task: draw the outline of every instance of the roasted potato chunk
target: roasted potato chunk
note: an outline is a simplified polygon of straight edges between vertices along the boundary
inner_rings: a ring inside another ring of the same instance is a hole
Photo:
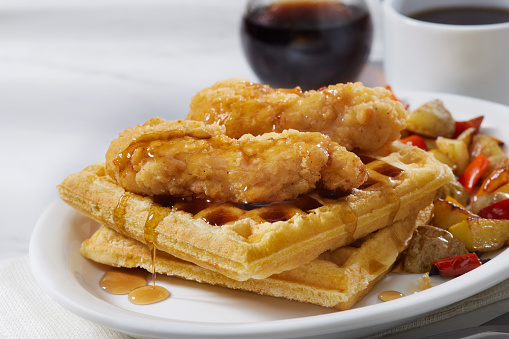
[[[443,186],[438,190],[435,200],[438,199],[447,200],[447,197],[450,197],[457,201],[461,206],[465,206],[469,205],[470,201],[470,195],[463,185],[457,180],[454,180]]]
[[[454,225],[468,218],[473,218],[478,217],[466,209],[451,202],[445,200],[439,199],[434,203],[432,224],[436,227],[447,230],[449,227]]]
[[[450,159],[451,159],[454,164],[452,169],[455,174],[459,176],[466,168],[470,162],[470,157],[467,145],[464,141],[442,137],[438,137],[436,142],[438,149]]]
[[[455,122],[450,112],[445,107],[441,100],[435,99],[437,100],[430,101],[424,104],[409,114],[406,120],[407,124],[407,129],[415,133],[425,136],[435,138],[441,136],[449,138],[453,137],[455,130]]]
[[[503,155],[504,153],[502,149],[499,145],[494,139],[487,135],[479,134],[473,136],[470,147],[470,151],[472,158],[473,158],[479,154],[482,154],[488,158],[494,156],[499,155]]]
[[[492,251],[501,248],[509,239],[509,220],[502,220],[478,218],[468,218],[450,227],[448,230],[455,237],[462,241],[469,251]]]

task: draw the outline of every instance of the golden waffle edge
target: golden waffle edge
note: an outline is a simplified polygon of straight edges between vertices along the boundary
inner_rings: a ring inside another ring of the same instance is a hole
[[[407,246],[413,232],[417,226],[425,224],[431,212],[431,206],[420,213],[411,215],[362,239],[356,246],[348,246],[325,252],[316,259],[295,269],[263,279],[251,279],[244,281],[238,281],[174,257],[164,252],[158,252],[156,256],[155,269],[158,273],[214,285],[303,302],[344,310],[349,309],[366,294],[370,291],[373,286],[389,272],[399,255]],[[103,226],[89,239],[83,242],[80,251],[83,256],[100,263],[112,266],[132,268],[137,267],[152,271],[151,251],[144,244],[123,236],[114,230]]]
[[[143,243],[153,243],[159,249],[180,258],[237,280],[260,279],[298,267],[313,260],[322,252],[344,246],[377,230],[404,219],[430,204],[437,189],[454,178],[451,171],[425,152],[414,147],[395,142],[376,152],[362,155],[369,172],[369,179],[363,187],[354,190],[347,196],[331,199],[312,193],[304,200],[304,206],[299,202],[244,208],[228,204],[219,205],[193,202],[155,200],[127,192],[111,180],[105,173],[103,163],[98,163],[67,177],[58,188],[61,198],[68,204],[102,224]]]

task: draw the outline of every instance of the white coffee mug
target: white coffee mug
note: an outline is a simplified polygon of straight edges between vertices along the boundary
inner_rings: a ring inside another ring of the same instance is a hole
[[[461,25],[439,24],[416,20],[408,17],[420,12],[445,7],[491,7],[509,9],[509,0],[384,0],[383,9],[383,48],[384,70],[387,82],[394,90],[415,90],[448,92],[481,98],[509,105],[509,22],[483,25]]]

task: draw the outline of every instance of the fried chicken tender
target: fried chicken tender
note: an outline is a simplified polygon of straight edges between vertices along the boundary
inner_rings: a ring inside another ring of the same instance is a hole
[[[406,126],[406,110],[400,102],[391,98],[392,93],[383,87],[368,88],[359,83],[352,83],[332,85],[317,91],[313,90],[304,92],[298,87],[291,89],[274,89],[266,85],[257,84],[241,79],[228,79],[216,83],[212,86],[198,92],[192,99],[187,119],[203,121],[209,124],[215,123],[226,126],[226,133],[229,137],[238,138],[247,133],[258,135],[269,132],[280,132],[286,129],[293,129],[301,131],[321,132],[331,137],[336,142],[350,150],[357,149],[363,151],[375,150],[400,137],[400,133]]]
[[[143,125],[127,129],[112,141],[106,155],[106,169],[109,176],[128,191],[144,195],[169,195],[209,199],[213,201],[226,201],[234,203],[267,202],[275,202],[293,198],[314,189],[318,184],[329,190],[349,190],[359,186],[367,179],[367,169],[358,157],[320,133],[305,133],[293,130],[287,130],[280,133],[269,133],[259,136],[245,135],[238,139],[229,138],[224,133],[224,127],[217,125],[208,125],[202,122],[185,120],[167,121],[160,118],[152,118]]]

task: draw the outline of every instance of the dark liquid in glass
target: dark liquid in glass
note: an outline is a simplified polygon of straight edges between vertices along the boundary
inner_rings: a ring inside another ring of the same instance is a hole
[[[474,7],[447,7],[449,8],[434,9],[416,13],[416,14],[409,16],[417,20],[435,23],[457,25],[479,25],[503,23],[509,22],[509,10],[500,8]]]
[[[372,38],[372,25],[367,9],[355,6],[347,6],[341,3],[325,1],[318,2],[304,1],[287,2],[281,1],[248,13],[243,19],[241,34],[243,48],[250,65],[261,81],[277,88],[291,88],[299,85],[303,90],[316,89],[328,85],[356,80],[369,55]]]

